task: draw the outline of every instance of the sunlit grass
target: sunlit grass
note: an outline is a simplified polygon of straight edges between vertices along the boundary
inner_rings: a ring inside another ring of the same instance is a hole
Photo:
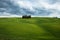
[[[60,40],[60,19],[56,18],[39,18],[35,17],[37,18],[26,19],[18,18],[0,18],[0,40]]]

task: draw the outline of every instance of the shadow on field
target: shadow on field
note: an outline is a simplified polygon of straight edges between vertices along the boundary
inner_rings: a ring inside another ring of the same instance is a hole
[[[58,23],[55,24],[55,22],[59,21],[57,19],[57,21],[45,20],[41,20],[39,19],[36,24],[40,27],[44,29],[46,32],[47,30],[47,33],[43,35],[49,36],[53,36],[57,39],[60,40],[60,30],[57,29],[55,32],[53,28],[53,25],[56,25],[58,26],[55,27],[59,26],[57,24]]]
[[[6,40],[6,37],[7,39],[9,34],[8,30],[3,27],[0,27],[0,40]]]

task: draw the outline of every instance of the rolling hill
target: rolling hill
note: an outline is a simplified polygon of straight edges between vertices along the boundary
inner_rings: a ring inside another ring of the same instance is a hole
[[[37,17],[29,19],[15,18],[0,18],[0,40],[60,40],[60,18],[42,18]]]

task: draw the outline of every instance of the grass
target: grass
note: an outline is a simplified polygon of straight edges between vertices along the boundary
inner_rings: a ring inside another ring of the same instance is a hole
[[[41,18],[37,17],[39,18],[35,17],[37,18],[26,19],[18,18],[0,18],[0,40],[60,40],[60,19],[58,18]]]

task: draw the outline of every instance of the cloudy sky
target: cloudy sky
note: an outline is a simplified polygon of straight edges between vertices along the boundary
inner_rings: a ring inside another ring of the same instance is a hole
[[[43,16],[54,17],[58,16],[56,17],[60,17],[60,0],[0,0],[0,16],[17,16],[26,15],[39,16]]]

